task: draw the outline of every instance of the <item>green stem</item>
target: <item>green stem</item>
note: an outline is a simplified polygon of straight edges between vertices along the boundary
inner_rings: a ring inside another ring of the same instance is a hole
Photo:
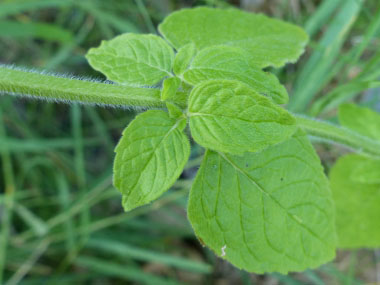
[[[332,143],[336,143],[344,146],[366,155],[380,157],[380,142],[371,139],[361,135],[346,128],[342,127],[323,121],[310,118],[300,115],[295,115],[299,126],[310,135],[326,141]]]
[[[103,83],[98,82],[67,78],[33,72],[14,69],[0,65],[0,93],[15,95],[26,96],[58,101],[73,101],[92,104],[103,105],[110,105],[122,107],[164,107],[165,105],[160,98],[160,90],[152,88],[145,88]],[[308,134],[331,143],[337,143],[350,148],[367,155],[372,156],[380,157],[380,143],[365,137],[357,133],[341,127],[322,121],[296,115],[297,121],[300,127],[305,130]],[[181,101],[174,102],[182,107],[186,106],[185,97],[181,95]]]
[[[127,106],[138,107],[165,107],[164,103],[160,99],[160,90],[152,88],[143,88],[112,84],[68,78],[52,76],[52,75],[14,69],[0,65],[0,93],[4,93],[8,94],[34,97],[51,100],[68,102],[73,101],[101,105]]]

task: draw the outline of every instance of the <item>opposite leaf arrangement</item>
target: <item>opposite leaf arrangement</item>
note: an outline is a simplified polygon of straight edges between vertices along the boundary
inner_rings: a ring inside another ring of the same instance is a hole
[[[122,203],[126,212],[155,200],[171,187],[181,174],[190,156],[189,132],[196,143],[205,148],[204,157],[189,194],[188,217],[200,242],[237,267],[256,273],[300,271],[318,266],[334,258],[336,248],[380,247],[380,209],[380,114],[352,104],[343,104],[338,111],[341,127],[289,113],[280,105],[288,103],[287,91],[273,74],[263,71],[267,67],[280,67],[289,62],[295,62],[302,53],[308,40],[306,33],[299,27],[274,19],[233,9],[223,10],[203,7],[178,11],[167,17],[159,27],[162,37],[155,35],[123,34],[88,51],[87,57],[92,67],[101,72],[114,84],[103,83],[57,77],[0,66],[0,92],[67,101],[74,100],[86,103],[156,107],[167,106],[166,110],[149,110],[137,116],[124,131],[116,150],[114,169],[114,185],[122,194]],[[329,182],[306,133],[310,135],[356,149],[361,153],[342,156],[331,170]]]
[[[200,241],[209,247],[218,255],[240,268],[256,273],[300,271],[317,266],[332,259],[335,253],[336,237],[332,196],[319,159],[304,132],[297,126],[295,118],[280,105],[288,102],[287,92],[274,75],[263,71],[266,66],[281,67],[287,62],[294,62],[302,53],[309,37],[299,27],[263,16],[232,9],[224,10],[203,7],[175,12],[165,19],[158,29],[165,39],[155,35],[125,34],[104,42],[100,46],[89,51],[87,57],[92,67],[106,75],[108,79],[120,84],[157,87],[161,86],[161,100],[166,102],[168,111],[151,110],[137,116],[125,130],[116,150],[116,157],[114,165],[114,184],[123,196],[123,207],[128,211],[156,199],[171,187],[180,175],[190,155],[190,145],[184,130],[188,121],[192,139],[206,149],[203,161],[191,189],[188,207],[188,217]]]

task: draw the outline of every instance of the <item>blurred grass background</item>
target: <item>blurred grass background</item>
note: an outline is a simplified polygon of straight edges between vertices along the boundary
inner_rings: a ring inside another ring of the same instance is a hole
[[[168,193],[152,204],[127,213],[123,213],[118,192],[112,186],[113,149],[123,129],[135,115],[134,111],[86,106],[58,104],[0,96],[0,284],[366,284],[380,282],[380,253],[372,250],[339,251],[336,260],[317,269],[286,276],[278,274],[257,275],[238,270],[215,256],[207,248],[202,248],[196,239],[186,218],[187,194],[200,161],[201,149],[193,148],[190,160],[181,178]],[[298,63],[275,71],[292,96],[289,106],[290,110],[336,121],[336,106],[350,99],[380,111],[380,0],[230,0],[107,0],[0,0],[0,62],[34,69],[102,79],[101,75],[90,69],[84,57],[87,49],[124,32],[156,33],[156,26],[170,12],[181,8],[202,5],[221,7],[235,6],[249,11],[260,12],[304,26],[312,38],[305,54]],[[327,170],[343,152],[342,148],[315,143],[317,149]]]

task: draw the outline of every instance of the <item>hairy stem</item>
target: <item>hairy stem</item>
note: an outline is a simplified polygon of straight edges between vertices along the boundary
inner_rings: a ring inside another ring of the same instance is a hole
[[[103,105],[142,107],[164,107],[164,103],[160,99],[160,90],[152,88],[144,88],[119,85],[102,83],[98,82],[61,77],[52,76],[52,75],[14,69],[4,66],[0,66],[0,92],[6,94],[35,97],[43,99],[68,102],[73,101],[92,104]]]
[[[366,155],[380,157],[380,142],[368,138],[346,128],[342,127],[323,121],[314,119],[299,115],[295,115],[299,126],[310,135],[327,141],[327,142],[336,143],[344,146]]]
[[[118,107],[164,107],[165,105],[160,98],[160,89],[136,87],[104,83],[87,80],[83,80],[72,78],[68,78],[15,69],[5,66],[0,66],[0,93],[13,95],[26,96],[58,101],[70,102],[74,101],[84,103],[100,105],[112,105]],[[310,135],[332,143],[337,143],[350,148],[367,155],[372,156],[380,157],[380,143],[370,139],[350,130],[322,121],[313,119],[299,115],[295,115],[299,126]],[[179,96],[181,99],[175,103],[182,107],[186,106],[186,96]]]

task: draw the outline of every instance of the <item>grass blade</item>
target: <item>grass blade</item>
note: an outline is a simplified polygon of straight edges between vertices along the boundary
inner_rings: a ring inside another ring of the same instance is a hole
[[[37,236],[41,236],[45,235],[48,231],[48,228],[45,222],[28,209],[22,205],[20,204],[16,204],[15,208],[15,212],[23,219],[25,223],[29,225],[29,226]]]
[[[13,212],[15,192],[15,179],[13,169],[13,165],[10,154],[7,148],[0,149],[0,157],[1,159],[4,178],[5,190],[3,195],[4,199],[4,202],[2,206],[1,228],[0,237],[0,283],[1,285],[4,277],[6,261],[7,257],[7,249],[10,237],[10,231],[12,223]],[[7,136],[5,126],[3,118],[3,113],[0,105],[0,144]]]
[[[204,263],[187,260],[183,258],[171,256],[166,254],[159,253],[152,251],[139,248],[126,244],[117,241],[106,239],[99,239],[93,238],[89,240],[86,246],[93,249],[102,251],[123,257],[130,257],[139,260],[144,261],[157,262],[175,267],[181,269],[194,272],[203,273],[211,273],[212,269],[210,265]]]
[[[302,69],[295,84],[294,92],[290,99],[289,108],[291,111],[304,112],[308,104],[313,98],[316,93],[322,88],[328,79],[326,76],[337,58],[350,29],[360,11],[362,3],[362,0],[347,0],[342,5],[337,16],[332,21],[329,26],[329,28],[320,41],[317,49],[313,53]]]
[[[49,245],[49,241],[45,240],[42,240],[38,246],[36,247],[34,251],[31,255],[19,268],[9,280],[4,284],[7,285],[15,285],[20,284],[20,281],[25,277],[23,276],[27,275],[30,270],[37,261],[47,249]]]
[[[123,278],[127,281],[136,281],[145,284],[159,285],[179,284],[173,280],[166,279],[155,276],[144,272],[138,269],[128,266],[110,262],[90,257],[85,256],[81,256],[76,259],[75,264],[81,267],[87,268],[92,271],[98,272],[104,275]]]
[[[25,152],[45,152],[49,150],[62,149],[71,149],[75,147],[75,143],[72,138],[50,139],[30,139],[26,140],[10,138],[8,138],[1,141],[0,146],[0,151],[6,150],[12,153]],[[97,138],[93,139],[88,139],[83,143],[87,146],[96,145],[101,141]]]
[[[363,91],[374,88],[380,87],[380,81],[370,81],[356,82],[354,81],[337,87],[327,94],[315,102],[312,107],[310,113],[312,116],[316,116],[324,112],[331,110],[336,107],[340,104],[351,99],[356,95]]]
[[[44,23],[31,22],[25,23],[14,21],[8,21],[4,20],[0,22],[0,37],[15,38],[19,39],[32,38],[36,38],[45,40],[50,41],[55,41],[63,43],[67,43],[73,41],[73,36],[71,32],[60,27],[55,25]]]
[[[73,2],[70,0],[51,0],[47,1],[43,0],[32,1],[28,0],[30,1],[16,1],[5,3],[1,3],[0,6],[0,17],[2,17],[16,14],[24,12],[29,11],[37,10],[47,8],[65,7],[73,5]]]
[[[57,187],[59,192],[58,195],[60,206],[62,210],[61,212],[66,212],[69,208],[72,202],[70,198],[70,192],[69,187],[65,178],[62,174],[58,174],[56,175]],[[73,220],[70,216],[64,223],[64,230],[66,247],[67,251],[75,247],[75,241],[74,222]]]
[[[370,43],[373,38],[378,34],[380,27],[380,8],[377,13],[371,21],[366,33],[363,38],[362,42],[359,44],[355,50],[352,62],[352,64],[356,64],[360,58],[364,51]]]
[[[324,0],[320,5],[317,10],[318,11],[314,12],[312,17],[306,22],[304,27],[306,31],[310,37],[313,37],[316,32],[320,30],[320,29],[328,20],[332,15],[337,8],[342,2],[342,0],[333,0],[335,1],[328,0]]]

